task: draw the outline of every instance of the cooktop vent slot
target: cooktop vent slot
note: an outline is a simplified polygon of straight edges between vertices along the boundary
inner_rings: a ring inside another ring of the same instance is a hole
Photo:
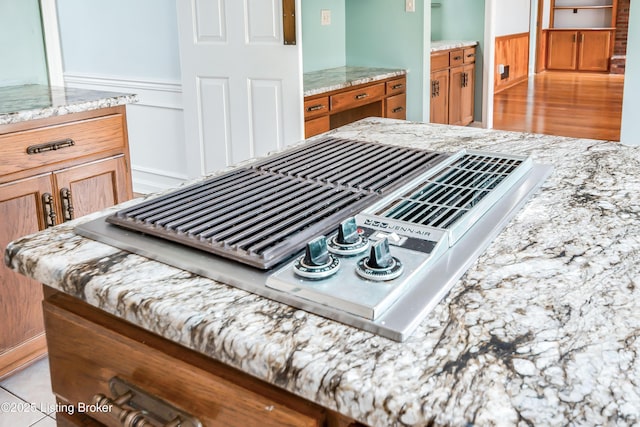
[[[450,244],[454,243],[532,166],[530,159],[522,157],[494,155],[489,153],[473,153],[461,152],[457,158],[445,165],[400,196],[376,211],[374,215],[402,222],[449,231]]]

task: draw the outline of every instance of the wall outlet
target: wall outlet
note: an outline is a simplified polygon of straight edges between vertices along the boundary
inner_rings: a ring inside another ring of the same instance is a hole
[[[405,0],[405,11],[408,12],[415,12],[415,0]]]
[[[331,24],[331,10],[330,10],[325,9],[321,10],[321,25],[326,26]]]
[[[501,74],[500,73],[501,80],[507,79],[509,76],[509,65],[505,65]]]
[[[499,64],[498,67],[498,72],[499,74],[503,74],[504,72],[504,66],[505,68],[504,64]]]

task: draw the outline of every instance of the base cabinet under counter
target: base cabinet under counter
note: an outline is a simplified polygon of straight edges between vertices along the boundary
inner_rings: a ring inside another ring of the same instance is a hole
[[[124,202],[132,197],[125,106],[120,106],[0,126],[0,200],[0,249],[3,250],[10,241],[69,220]],[[0,379],[45,355],[47,350],[41,309],[42,291],[40,284],[12,271],[2,263],[0,267],[0,304],[3,308],[0,315],[3,331],[0,337]]]
[[[121,426],[125,424],[118,420],[119,416],[151,420],[158,425],[164,425],[179,418],[182,426],[214,426],[298,426],[355,427],[361,424],[246,374],[114,317],[69,296],[45,287],[44,315],[48,341],[52,388],[58,402],[56,418],[59,426],[77,426],[92,425]]]
[[[465,126],[473,122],[474,114],[475,60],[476,51],[475,47],[467,47],[431,53],[430,122]]]
[[[399,119],[406,119],[406,76],[396,77],[376,81],[320,94],[304,97],[305,139],[313,136],[368,117],[381,117]]]

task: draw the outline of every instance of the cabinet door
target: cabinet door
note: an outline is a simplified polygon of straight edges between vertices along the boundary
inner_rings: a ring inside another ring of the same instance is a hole
[[[465,78],[465,69],[464,65],[459,67],[451,68],[450,71],[449,103],[449,124],[454,125],[464,125],[463,118],[462,105],[465,88],[464,84]]]
[[[460,122],[455,124],[463,125],[465,126],[472,122],[474,117],[474,99],[475,77],[475,65],[473,64],[463,66],[462,69],[463,73],[462,75],[460,99]]]
[[[609,71],[609,61],[611,41],[611,35],[610,31],[584,31],[579,33],[578,65],[578,69],[584,71]]]
[[[59,171],[54,173],[56,192],[59,198],[61,220],[65,221],[107,208],[130,199],[133,195],[128,184],[126,163],[124,156],[121,155]]]
[[[449,117],[448,113],[449,109],[449,103],[448,99],[449,93],[449,70],[441,70],[443,71],[431,72],[431,85],[430,108],[430,122],[435,123],[448,124]]]
[[[564,70],[576,70],[577,39],[578,35],[577,31],[548,31],[548,48],[547,69]]]
[[[41,308],[42,294],[41,284],[16,273],[0,262],[0,322],[2,329],[0,336],[0,378],[23,364],[45,352],[46,348]],[[51,173],[30,178],[0,185],[0,251],[4,251],[9,242],[25,235],[33,233],[45,228],[45,217],[49,222],[54,219],[45,215],[45,211],[54,213],[52,205],[45,206],[42,198],[52,194]]]

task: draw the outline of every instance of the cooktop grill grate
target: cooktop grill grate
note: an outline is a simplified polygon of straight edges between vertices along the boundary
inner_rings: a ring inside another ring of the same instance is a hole
[[[273,159],[245,168],[240,168],[119,211],[106,219],[109,223],[177,242],[257,267],[267,269],[287,259],[301,249],[315,236],[328,233],[341,221],[359,212],[381,198],[380,194],[406,183],[408,179],[447,158],[446,154],[346,140],[328,139],[290,151]]]
[[[312,145],[308,145],[292,152],[288,152],[257,164],[253,168],[267,172],[291,176],[302,179],[324,182],[332,185],[383,194],[397,188],[447,158],[449,154],[388,145],[377,144],[343,139],[329,138]]]
[[[501,184],[509,185],[504,181],[518,179],[530,163],[527,158],[501,156],[490,154],[464,154],[401,196],[377,211],[376,215],[404,222],[447,230],[457,227],[464,217],[468,217],[471,212],[475,213],[463,226],[464,230],[455,232],[460,236],[501,196],[499,189]],[[483,202],[484,207],[478,206]]]

